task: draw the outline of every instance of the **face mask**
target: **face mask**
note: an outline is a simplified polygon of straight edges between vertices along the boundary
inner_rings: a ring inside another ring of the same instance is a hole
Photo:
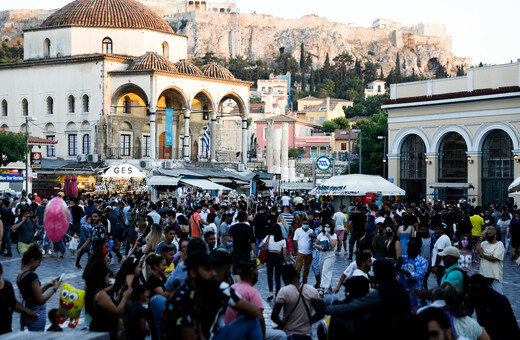
[[[135,232],[138,233],[139,232],[139,228],[135,228]]]
[[[330,233],[331,229],[332,228],[325,228],[325,232],[328,233]]]
[[[145,221],[147,227],[149,224],[149,222],[147,221]]]
[[[227,249],[231,249],[233,245],[233,244],[234,243],[230,242],[226,244]]]
[[[309,225],[307,224],[303,224],[302,227],[303,230],[308,230],[309,229]]]
[[[493,236],[486,236],[486,240],[491,243],[495,238],[494,234]]]
[[[316,227],[320,225],[320,221],[314,221],[314,224]]]
[[[385,232],[385,234],[388,238],[392,237],[393,233],[394,232]]]
[[[463,247],[467,247],[469,245],[469,241],[467,240],[462,240],[461,243]]]
[[[279,209],[276,211],[279,213],[281,213],[281,210]]]

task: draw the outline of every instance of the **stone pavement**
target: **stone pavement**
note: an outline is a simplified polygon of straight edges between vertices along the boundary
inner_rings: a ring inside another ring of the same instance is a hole
[[[68,283],[77,288],[83,288],[84,283],[81,277],[83,271],[74,267],[74,260],[70,258],[70,254],[68,252],[66,258],[44,258],[37,272],[43,285],[64,273],[64,282]],[[510,260],[510,255],[506,255],[504,263],[504,292],[510,301],[518,321],[520,324],[520,302],[518,298],[520,295],[520,267]],[[15,250],[12,257],[0,257],[0,263],[2,263],[4,270],[3,278],[12,282],[18,298],[21,302],[21,297],[16,285],[16,276],[20,269],[20,258]],[[255,287],[259,290],[264,301],[264,314],[267,327],[272,327],[270,315],[272,306],[274,306],[274,301],[267,302],[266,299],[269,295],[265,264],[258,269],[260,273],[258,282]],[[337,284],[339,278],[344,270],[350,262],[344,254],[340,256],[335,256],[336,261],[333,274],[333,287]],[[58,306],[58,294],[56,294],[47,302],[47,311]],[[13,332],[19,332],[19,314],[14,312],[13,319]],[[315,280],[312,270],[310,271],[308,283],[314,286]],[[429,280],[430,287],[434,287],[436,283],[433,273]],[[118,270],[119,264],[112,264],[111,268],[114,272]],[[85,266],[88,258],[85,255],[82,260],[82,265]],[[81,318],[77,329],[81,329],[83,318]],[[343,297],[343,291],[341,291],[339,296]],[[63,326],[64,330],[67,331],[67,327]]]

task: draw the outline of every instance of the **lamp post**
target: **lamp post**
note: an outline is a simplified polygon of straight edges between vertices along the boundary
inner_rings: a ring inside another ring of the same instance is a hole
[[[26,162],[25,181],[25,189],[27,197],[29,193],[28,186],[29,188],[29,172],[28,174],[29,165],[31,150],[29,150],[29,136],[28,123],[31,121],[35,121],[36,119],[32,117],[26,116],[25,119],[25,130],[27,141],[28,154],[26,156]]]
[[[384,140],[384,144],[383,159],[383,178],[386,178],[386,142],[387,136],[377,136],[377,139],[380,140]]]
[[[360,129],[352,129],[351,132],[353,132],[358,133],[359,149],[359,174],[362,174],[362,130]]]

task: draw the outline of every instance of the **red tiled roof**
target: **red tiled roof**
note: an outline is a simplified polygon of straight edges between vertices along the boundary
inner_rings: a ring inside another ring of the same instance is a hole
[[[29,141],[28,139],[29,144],[57,144],[57,141],[54,141],[38,137],[33,136],[29,136]],[[17,135],[19,134],[15,132],[14,132],[5,132]]]
[[[297,100],[300,101],[312,101],[323,100],[323,98],[319,98],[315,97],[309,95],[309,96],[299,99]]]
[[[429,96],[408,97],[395,99],[389,99],[384,102],[385,105],[397,104],[418,102],[448,99],[454,99],[464,97],[468,97],[488,95],[507,93],[514,92],[520,92],[520,86],[512,86],[510,87],[506,87],[482,89],[476,90],[469,92],[457,92],[441,94]]]
[[[51,15],[41,24],[40,28],[65,27],[69,26],[90,27],[119,28],[129,28],[148,29],[168,33],[175,33],[166,21],[146,6],[134,0],[77,0],[68,4]]]
[[[147,52],[147,53],[136,59],[130,64],[129,70],[154,70],[170,72],[177,72],[177,68],[174,63],[171,62],[166,58],[160,55],[156,52]]]
[[[202,76],[203,74],[201,70],[193,64],[185,59],[182,59],[174,65],[177,67],[179,73],[182,73],[190,75]]]
[[[348,131],[351,131],[347,129],[341,129],[339,130],[335,130],[334,132],[334,136],[335,140],[349,140],[349,136]],[[356,132],[351,132],[350,135],[351,135],[350,138],[352,140],[357,140],[358,136],[358,133]],[[342,134],[342,132],[347,132],[344,134]]]

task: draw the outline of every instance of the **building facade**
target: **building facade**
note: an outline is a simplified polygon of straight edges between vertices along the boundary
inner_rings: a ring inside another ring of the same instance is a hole
[[[407,191],[407,196],[410,201],[432,198],[452,202],[469,201],[475,204],[512,204],[506,189],[520,174],[520,60],[514,63],[487,67],[467,69],[467,76],[391,85],[390,98],[383,107],[388,112],[389,178],[393,178],[395,183]]]
[[[297,101],[298,105],[296,114],[297,118],[309,121],[309,122],[322,125],[324,121],[342,117],[346,117],[343,108],[353,106],[353,102],[348,100],[331,98],[319,98],[308,96]]]
[[[106,159],[181,159],[185,161],[206,160],[216,162],[221,158],[247,163],[247,120],[249,108],[249,89],[252,84],[235,79],[227,69],[215,63],[205,65],[199,69],[187,60],[187,36],[177,35],[166,22],[151,10],[134,0],[75,0],[54,13],[39,27],[26,31],[24,35],[24,63],[0,65],[0,129],[16,132],[25,131],[25,119],[29,116],[37,120],[29,126],[31,135],[57,141],[56,146],[42,156],[47,159],[94,161]],[[239,122],[231,133],[236,137],[228,158],[218,152],[223,134],[223,120],[228,114],[222,108],[230,101],[235,102],[239,112],[232,117]],[[210,130],[210,148],[202,147],[202,138],[206,130]]]

